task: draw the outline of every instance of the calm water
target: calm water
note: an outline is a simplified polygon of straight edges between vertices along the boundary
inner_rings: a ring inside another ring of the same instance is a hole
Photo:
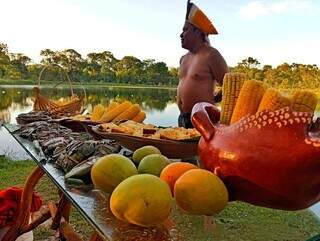
[[[84,94],[84,90],[80,88],[74,91],[79,95],[86,95],[86,104],[85,102],[86,111],[91,112],[94,105],[101,103],[107,105],[110,100],[131,100],[132,102],[139,103],[147,115],[145,122],[163,126],[177,126],[177,118],[179,111],[177,106],[175,103],[176,90],[172,89],[129,88],[98,87],[100,88],[87,88]],[[13,86],[0,86],[0,119],[2,119],[8,123],[16,123],[16,117],[21,113],[25,113],[32,110],[32,105],[33,91],[31,86],[22,86],[17,87]],[[29,157],[20,146],[16,144],[9,134],[2,128],[0,131],[0,155],[6,155],[13,159],[25,159]],[[42,94],[57,100],[62,97],[66,97],[70,96],[70,89],[66,88],[55,89],[47,88],[41,90]]]
[[[126,99],[140,104],[147,114],[145,122],[163,126],[177,126],[177,118],[179,111],[177,105],[175,104],[176,92],[174,89],[162,89],[136,88],[132,89],[128,88],[98,87],[100,88],[88,88],[85,90],[86,98],[86,108],[88,112],[91,112],[93,106],[99,103],[106,104],[111,100],[121,100]],[[32,101],[33,93],[32,87],[28,86],[17,87],[11,86],[0,86],[0,119],[2,119],[8,123],[16,123],[15,118],[21,113],[31,112],[33,103]],[[13,159],[28,159],[29,157],[25,152],[3,128],[0,131],[0,155],[5,155]],[[43,94],[57,100],[61,97],[66,97],[70,95],[70,89],[65,88],[55,89],[46,88],[41,90]],[[316,205],[311,208],[320,218],[320,203]],[[83,89],[76,89],[75,92],[80,95],[84,94]],[[316,116],[320,116],[319,108],[317,108]]]

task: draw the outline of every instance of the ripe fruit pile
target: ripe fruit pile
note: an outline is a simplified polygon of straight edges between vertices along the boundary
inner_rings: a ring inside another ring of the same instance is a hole
[[[110,201],[110,209],[115,216],[120,220],[144,227],[155,226],[159,225],[166,221],[171,212],[173,195],[176,200],[177,205],[185,211],[195,215],[212,215],[221,211],[226,205],[228,201],[228,192],[222,181],[215,175],[192,164],[180,162],[171,162],[167,157],[163,156],[157,148],[152,146],[144,146],[134,152],[132,160],[119,154],[113,154],[102,157],[95,163],[91,171],[91,177],[95,187],[103,191],[111,194]]]

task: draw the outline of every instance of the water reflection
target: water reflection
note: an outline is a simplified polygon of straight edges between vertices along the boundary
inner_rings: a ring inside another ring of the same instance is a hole
[[[156,124],[164,124],[175,125],[176,121],[172,122],[167,119],[173,114],[177,116],[178,110],[175,104],[176,89],[162,89],[140,88],[126,88],[104,87],[100,87],[98,88],[85,88],[85,94],[82,88],[78,88],[74,90],[80,96],[86,95],[86,109],[90,112],[93,106],[100,103],[107,105],[112,100],[129,100],[135,103],[139,103],[147,113],[147,116],[153,115],[157,115],[157,118],[153,117],[150,119]],[[33,90],[29,87],[18,87],[2,86],[0,89],[0,118],[4,119],[7,122],[15,123],[15,117],[20,113],[30,111],[32,107]],[[66,88],[58,88],[54,89],[50,88],[42,88],[41,93],[45,96],[50,96],[51,99],[57,100],[62,97],[66,97],[70,96],[70,89]],[[159,113],[167,112],[168,110],[168,116],[162,117]],[[164,118],[164,123],[160,120]]]
[[[176,94],[176,90],[174,89],[131,88],[98,87],[100,88],[85,88],[85,92],[83,88],[75,88],[74,92],[80,96],[86,96],[85,107],[88,112],[91,112],[94,105],[101,103],[106,105],[112,100],[129,100],[135,103],[139,103],[145,111],[147,115],[145,122],[163,126],[177,126],[177,118],[179,111],[177,105],[175,104]],[[4,120],[7,123],[16,123],[16,117],[21,113],[25,113],[32,110],[33,88],[32,86],[0,86],[0,119]],[[24,159],[28,157],[21,148],[21,147],[15,144],[14,140],[10,141],[10,136],[2,129],[0,132],[0,155],[6,154],[13,159]],[[70,96],[70,88],[42,88],[41,93],[45,96],[50,96],[51,99],[57,100],[62,97],[66,97]]]

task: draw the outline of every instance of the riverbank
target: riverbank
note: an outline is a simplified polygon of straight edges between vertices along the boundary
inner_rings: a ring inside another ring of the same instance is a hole
[[[84,87],[87,88],[101,88],[99,87],[108,88],[119,88],[142,89],[169,89],[174,90],[178,87],[177,86],[167,85],[153,85],[137,84],[131,85],[133,84],[117,83],[95,82],[73,82],[73,87],[78,88]],[[0,77],[0,87],[7,87],[9,88],[14,86],[25,87],[30,87],[37,85],[37,81],[28,79],[26,80],[21,80],[1,79]],[[55,86],[58,82],[46,81],[42,80],[41,82],[41,86],[44,87],[51,87]],[[289,93],[293,90],[290,88],[276,88],[282,92],[287,93]],[[320,100],[320,88],[316,88],[318,89],[312,89],[313,92],[317,94],[317,95]],[[64,87],[68,88],[70,86],[68,83],[64,83],[59,85],[59,87]],[[220,86],[216,86],[216,91],[220,90],[221,88]]]
[[[215,219],[221,232],[218,240],[232,241],[249,240],[261,241],[270,240],[285,240],[298,241],[305,240],[320,233],[320,225],[308,211],[291,212],[262,208],[238,202],[231,202],[223,212],[218,215]],[[34,161],[10,161],[0,156],[0,189],[11,186],[22,186],[27,176],[35,166]],[[188,219],[179,220],[179,222],[185,223],[186,228],[191,225],[196,228],[196,232],[190,234],[188,227],[185,232],[189,235],[187,240],[195,240],[199,241],[210,240],[215,240],[210,233],[203,231],[203,217]],[[71,222],[77,231],[84,237],[88,238],[93,229],[86,222],[78,212],[73,207],[71,215]],[[57,200],[58,196],[57,192],[53,184],[45,176],[37,186],[36,189],[46,201],[50,200]],[[42,240],[53,234],[51,230],[45,227],[38,227],[34,232],[35,240]]]
[[[116,83],[94,82],[74,82],[72,83],[73,87],[104,87],[125,88],[146,88],[155,89],[153,88],[162,89],[176,89],[176,86],[158,85],[148,85],[138,84],[132,85],[128,84]],[[37,85],[37,81],[33,80],[16,80],[4,79],[0,79],[0,86],[33,86]],[[58,83],[57,82],[47,81],[41,81],[41,86],[49,87],[54,86]],[[66,81],[66,83],[60,84],[59,87],[69,87],[69,85]]]

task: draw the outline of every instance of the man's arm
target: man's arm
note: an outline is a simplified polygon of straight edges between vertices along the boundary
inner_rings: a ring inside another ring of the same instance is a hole
[[[182,103],[181,99],[179,95],[179,91],[177,91],[176,101],[179,109],[180,111],[181,113],[182,111]],[[183,60],[186,55],[183,55],[180,59],[179,64],[180,64],[178,74],[179,83],[180,81],[180,71],[182,63]]]
[[[178,109],[179,107],[180,112],[182,112],[182,102],[180,98],[179,93],[177,93],[176,102],[177,100]]]
[[[221,54],[216,49],[212,48],[212,52],[210,54],[210,62],[209,60],[210,65],[210,69],[214,77],[214,78],[221,87],[223,83],[223,81],[224,75],[229,72],[228,66],[227,66],[226,62]]]

